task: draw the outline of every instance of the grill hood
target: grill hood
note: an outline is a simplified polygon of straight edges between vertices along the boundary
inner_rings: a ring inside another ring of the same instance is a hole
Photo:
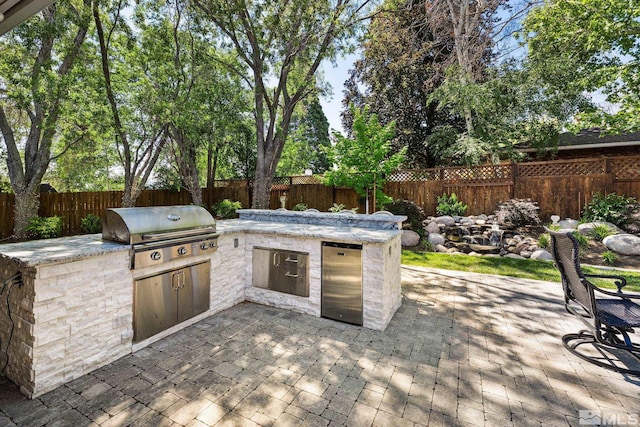
[[[199,206],[186,205],[179,206],[118,208],[106,209],[102,230],[102,239],[131,244],[144,243],[215,232],[215,220],[207,210]]]

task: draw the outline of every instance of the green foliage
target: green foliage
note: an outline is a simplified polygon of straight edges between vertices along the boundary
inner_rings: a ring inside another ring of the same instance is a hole
[[[455,193],[451,193],[450,195],[444,194],[437,198],[438,204],[436,208],[436,213],[439,215],[460,216],[464,215],[467,209],[467,205],[459,201]]]
[[[606,237],[616,233],[608,226],[604,224],[596,224],[589,232],[590,237],[597,241],[602,241]]]
[[[542,234],[538,237],[538,246],[544,249],[548,249],[550,246],[550,235],[546,233]]]
[[[225,199],[213,205],[212,208],[216,216],[223,219],[230,219],[238,217],[235,210],[242,209],[241,202],[237,201],[232,201],[228,199]]]
[[[510,224],[515,227],[532,226],[536,226],[540,224],[540,219],[538,213],[540,209],[536,202],[534,202],[530,199],[510,199],[510,200],[500,203],[495,213],[498,223],[503,224]]]
[[[546,227],[551,230],[554,231],[559,231],[561,229],[559,224],[547,224]]]
[[[342,212],[346,210],[349,210],[354,213],[357,213],[358,208],[356,207],[350,209],[346,209],[346,206],[342,204],[333,203],[333,206],[329,208],[329,212],[334,213],[338,213]]]
[[[614,265],[618,262],[618,258],[617,254],[611,251],[606,251],[601,255],[604,262],[608,265]]]
[[[306,204],[302,203],[299,203],[295,205],[292,210],[295,211],[304,211],[308,209],[308,207]]]
[[[577,231],[573,231],[572,234],[575,238],[578,243],[579,247],[581,250],[587,247],[589,243],[589,239],[583,234]]]
[[[98,233],[102,230],[102,222],[100,217],[96,215],[92,214],[88,214],[87,216],[81,219],[80,227],[84,232],[89,234]]]
[[[540,260],[524,259],[517,259],[502,257],[481,257],[465,255],[454,255],[438,253],[417,253],[412,251],[402,250],[402,264],[422,266],[426,267],[487,274],[491,274],[556,282],[561,282],[559,271],[552,262]],[[624,275],[629,284],[624,289],[633,292],[640,292],[640,273],[626,271]],[[611,274],[611,271],[590,267],[584,267],[583,271],[588,274]],[[611,280],[595,280],[594,282],[599,286],[612,289],[616,288]]]
[[[384,210],[392,213],[396,215],[400,215],[407,216],[407,221],[410,225],[411,229],[419,233],[423,231],[423,227],[422,223],[425,218],[425,214],[422,208],[412,201],[406,200],[396,200],[384,206]]]
[[[305,169],[309,168],[315,173],[321,174],[330,167],[326,155],[326,147],[330,147],[329,124],[316,94],[312,99],[302,105],[292,119],[292,126],[281,156],[276,172],[276,176],[290,176],[302,174]]]
[[[375,195],[377,206],[383,206],[393,200],[382,191],[387,176],[402,163],[406,151],[405,147],[398,152],[392,153],[391,142],[395,134],[395,124],[381,125],[376,115],[369,112],[369,106],[362,109],[351,107],[354,119],[352,131],[353,139],[345,137],[337,132],[333,133],[336,144],[327,149],[327,157],[329,162],[337,165],[337,169],[329,170],[324,174],[324,182],[328,185],[352,187],[356,193],[363,197],[375,186],[376,190]]]
[[[57,237],[60,237],[62,233],[62,217],[58,216],[50,217],[43,217],[35,216],[30,219],[25,230],[27,233],[27,237],[31,239],[45,239]]]
[[[549,0],[530,12],[524,22],[524,40],[527,44],[529,61],[544,72],[545,82],[575,91],[594,92],[599,91],[605,95],[608,102],[616,106],[615,114],[599,109],[582,110],[577,116],[576,128],[599,127],[614,133],[636,131],[640,129],[640,83],[640,44],[637,39],[640,32],[640,2],[624,0],[583,0],[579,1]]]
[[[441,83],[445,68],[454,54],[449,37],[435,37],[427,24],[430,20],[425,2],[410,2],[394,0],[386,0],[380,4],[364,38],[362,56],[355,62],[345,85],[344,107],[342,114],[344,129],[350,129],[353,121],[349,105],[370,105],[373,113],[377,114],[382,123],[396,122],[396,136],[392,142],[395,149],[407,147],[406,158],[402,165],[409,168],[429,168],[441,165],[443,160],[434,149],[434,144],[440,142],[440,138],[429,137],[439,128],[450,128],[454,130],[454,138],[462,129],[464,125],[460,117],[446,109],[437,109],[436,103],[427,101],[431,91]]]
[[[632,212],[633,205],[637,204],[636,199],[612,193],[606,195],[599,193],[595,193],[590,203],[585,206],[582,217],[582,220],[586,222],[595,221],[603,221],[610,222],[618,226],[625,224]]]
[[[329,212],[334,213],[338,213],[344,210],[345,209],[345,205],[341,204],[333,203],[333,205],[329,208]]]

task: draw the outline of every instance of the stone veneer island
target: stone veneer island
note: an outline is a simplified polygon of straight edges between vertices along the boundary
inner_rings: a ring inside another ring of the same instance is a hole
[[[249,301],[321,317],[321,246],[323,241],[362,245],[362,289],[363,327],[383,331],[401,304],[400,276],[401,224],[405,217],[385,214],[366,215],[258,210],[239,210],[240,219],[217,222],[217,230],[220,234],[217,251],[188,258],[188,264],[211,261],[209,310],[141,342],[133,342],[133,283],[137,279],[184,266],[186,261],[178,259],[162,265],[130,270],[130,246],[102,240],[100,235],[87,235],[0,245],[0,280],[4,282],[19,275],[0,296],[0,366],[7,364],[5,375],[20,387],[22,393],[33,398],[140,349],[166,336],[240,302]],[[252,283],[254,247],[287,250],[308,253],[308,298],[258,287]]]

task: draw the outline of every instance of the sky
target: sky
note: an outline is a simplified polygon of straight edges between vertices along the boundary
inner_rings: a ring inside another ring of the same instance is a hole
[[[332,88],[333,95],[319,98],[321,105],[329,123],[330,131],[335,130],[345,133],[341,123],[340,114],[343,108],[342,104],[343,96],[344,83],[348,78],[348,73],[352,66],[355,60],[360,56],[359,52],[342,57],[337,58],[335,68],[329,61],[325,61],[322,65],[322,70],[325,78]]]

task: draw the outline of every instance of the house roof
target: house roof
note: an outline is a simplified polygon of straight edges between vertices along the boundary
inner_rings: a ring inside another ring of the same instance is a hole
[[[614,135],[602,135],[601,129],[595,128],[590,129],[582,129],[579,133],[575,134],[568,132],[559,134],[557,151],[602,148],[640,146],[640,132]],[[524,152],[535,152],[535,148],[527,147],[520,150]]]
[[[55,1],[56,0],[0,0],[0,36],[2,36],[13,28],[37,13]]]

